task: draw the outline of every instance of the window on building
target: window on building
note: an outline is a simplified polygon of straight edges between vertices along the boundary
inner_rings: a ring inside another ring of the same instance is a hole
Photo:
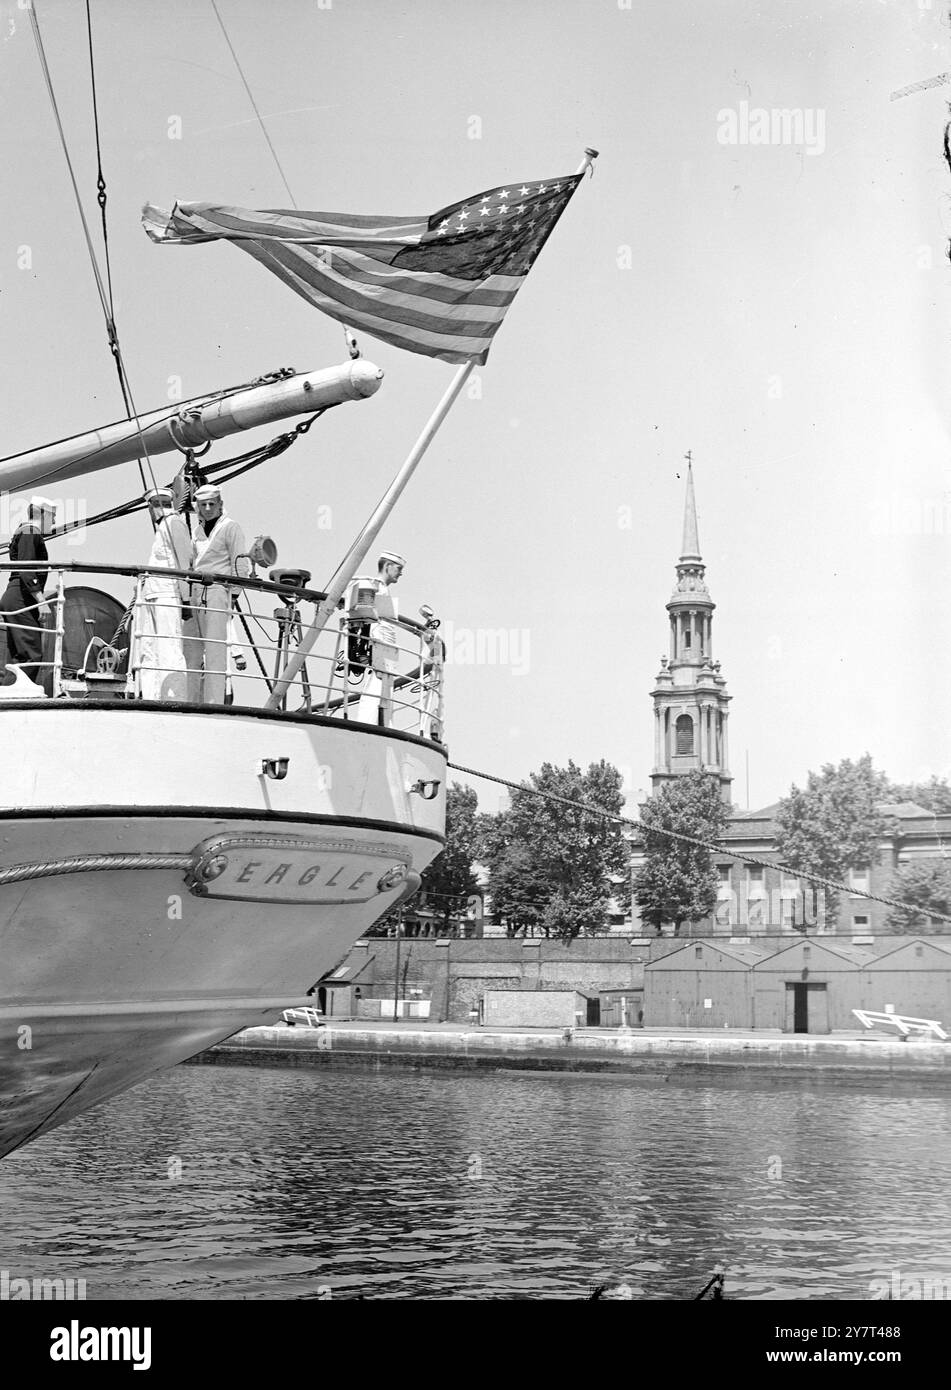
[[[856,868],[852,867],[849,871],[849,884],[853,891],[867,893],[870,888],[870,875],[869,866]]]
[[[781,875],[781,894],[790,896],[798,894],[800,890],[800,881],[798,877],[783,872]]]
[[[869,919],[868,915],[853,915],[852,920],[852,925],[853,931],[862,934],[868,933],[869,927]]]
[[[722,865],[717,868],[719,878],[718,901],[715,913],[715,923],[720,926],[732,926],[735,921],[733,898],[731,883],[732,865]]]
[[[765,884],[765,871],[763,866],[749,865],[746,870],[747,910],[747,920],[750,927],[761,927],[765,924],[767,916],[766,909],[767,898]]]
[[[690,626],[684,628],[684,646],[685,650],[689,650],[691,646],[692,636]]]
[[[692,717],[687,714],[681,714],[676,721],[676,752],[679,755],[694,753],[694,729]]]
[[[695,959],[702,959],[703,951],[702,946],[695,946]]]

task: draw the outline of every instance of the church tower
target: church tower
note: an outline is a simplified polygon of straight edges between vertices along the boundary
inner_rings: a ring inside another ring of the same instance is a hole
[[[663,656],[652,694],[655,723],[655,754],[651,781],[653,793],[678,776],[698,768],[718,776],[724,802],[730,804],[732,778],[729,772],[727,724],[729,699],[718,661],[713,662],[712,617],[715,606],[704,579],[705,568],[700,554],[692,469],[689,454],[683,529],[682,552],[676,566],[677,582],[667,607],[670,625],[670,655]]]

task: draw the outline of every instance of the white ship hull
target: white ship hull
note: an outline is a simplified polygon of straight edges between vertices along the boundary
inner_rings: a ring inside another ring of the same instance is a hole
[[[406,735],[309,717],[79,701],[5,708],[0,722],[0,750],[5,770],[0,809],[0,1156],[149,1076],[302,999],[439,851],[443,845],[446,755],[440,745]],[[287,757],[287,778],[268,779],[261,764]]]

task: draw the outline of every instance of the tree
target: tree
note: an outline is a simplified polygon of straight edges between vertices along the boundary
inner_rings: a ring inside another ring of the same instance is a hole
[[[890,908],[886,920],[888,927],[898,933],[913,933],[929,923],[929,913],[939,913],[951,917],[951,859],[916,859],[899,866],[890,880],[889,896],[914,905],[921,911]]]
[[[891,802],[911,801],[936,815],[951,815],[951,786],[946,779],[933,775],[927,783],[888,783],[888,792],[887,799]]]
[[[876,860],[879,839],[889,831],[889,819],[877,808],[888,799],[888,784],[885,775],[874,770],[870,755],[865,754],[855,762],[845,758],[837,766],[825,764],[820,773],[809,772],[805,790],[793,785],[788,797],[780,801],[776,817],[778,826],[777,849],[780,859],[791,868],[808,871],[826,878],[842,880],[849,868],[872,864]],[[838,909],[838,894],[826,888],[825,906],[827,923],[834,926]]]
[[[480,838],[478,823],[478,799],[475,790],[454,783],[447,789],[446,810],[446,847],[423,872],[420,894],[433,908],[448,930],[451,916],[458,911],[468,897],[478,892],[479,886],[473,872]]]
[[[717,902],[719,879],[710,850],[664,833],[672,831],[709,843],[717,841],[722,835],[729,809],[723,801],[718,778],[694,769],[669,783],[640,807],[640,818],[644,833],[646,857],[634,880],[634,897],[641,911],[641,918],[660,932],[663,923],[672,922],[676,936],[683,921],[695,921],[713,915]]]
[[[611,875],[626,872],[626,849],[619,822],[532,794],[531,788],[619,815],[623,804],[621,773],[603,760],[584,771],[570,760],[566,769],[545,763],[524,788],[513,791],[509,810],[489,819],[484,827],[481,854],[489,869],[489,888],[495,917],[505,922],[509,936],[521,931],[564,940],[604,931]]]
[[[480,841],[480,818],[477,813],[478,800],[475,790],[453,782],[446,791],[446,846],[422,873],[420,891],[411,901],[417,907],[429,905],[448,930],[453,915],[457,916],[468,898],[480,890],[473,871]],[[394,910],[390,911],[377,921],[367,935],[386,936],[406,904]]]

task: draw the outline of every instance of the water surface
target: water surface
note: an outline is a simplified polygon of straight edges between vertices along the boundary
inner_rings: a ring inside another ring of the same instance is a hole
[[[355,1298],[577,1299],[607,1280],[624,1281],[638,1298],[688,1300],[700,1292],[718,1261],[727,1268],[727,1295],[741,1299],[869,1299],[872,1280],[911,1277],[951,1279],[951,1096],[812,1084],[741,1089],[724,1081],[685,1085],[583,1075],[183,1067],[160,1076],[11,1156],[0,1164],[0,1267],[17,1277],[85,1277],[88,1298],[247,1299]]]

